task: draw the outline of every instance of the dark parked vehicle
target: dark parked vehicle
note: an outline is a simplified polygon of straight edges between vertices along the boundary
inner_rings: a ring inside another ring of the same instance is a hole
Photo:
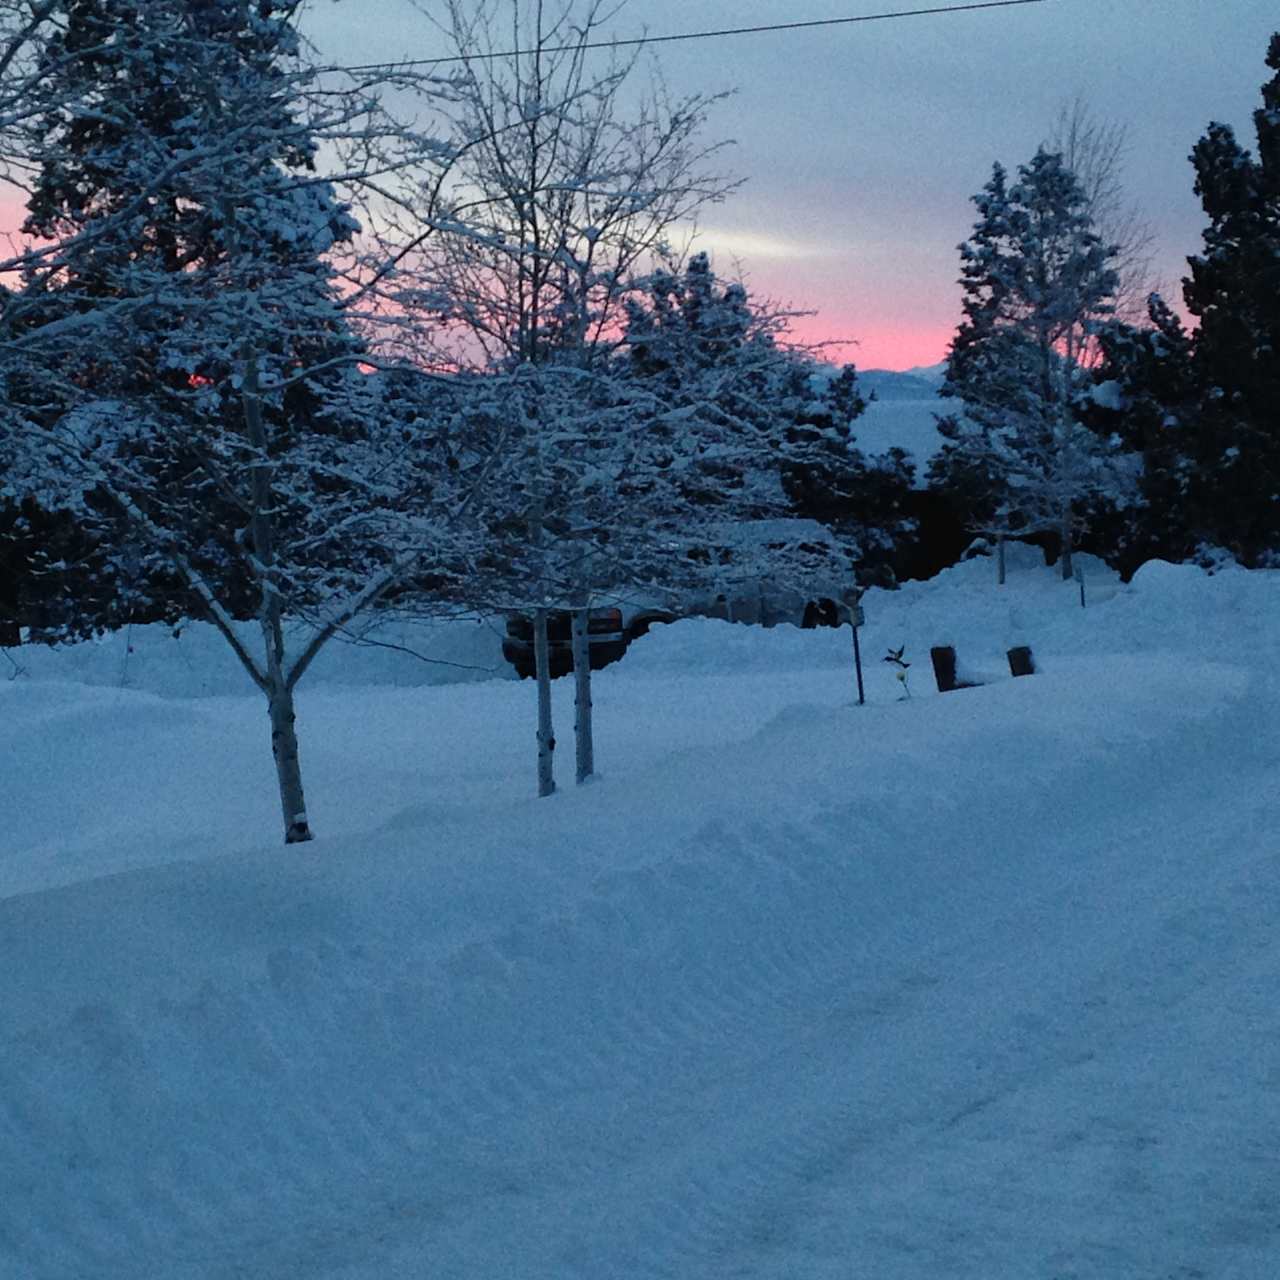
[[[645,634],[652,624],[673,622],[677,615],[661,608],[625,606],[593,608],[588,612],[588,644],[591,669],[597,670],[621,658],[631,641]],[[532,678],[535,674],[532,614],[508,614],[502,648],[504,657],[511,663],[521,678]],[[571,613],[565,610],[550,610],[548,617],[549,668],[552,679],[573,671]]]

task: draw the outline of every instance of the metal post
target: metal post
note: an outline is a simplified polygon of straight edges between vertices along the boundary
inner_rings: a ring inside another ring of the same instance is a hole
[[[848,611],[852,632],[856,674],[858,689],[858,706],[865,706],[865,696],[860,648],[859,629],[866,619],[860,604],[862,592],[855,587],[848,589],[842,593],[842,599]]]
[[[538,796],[543,797],[552,795],[556,789],[553,770],[553,756],[555,741],[552,720],[551,681],[549,667],[547,608],[539,606],[534,615],[534,633],[535,665],[537,684],[538,724],[537,734]]]
[[[572,611],[572,649],[575,685],[575,745],[576,783],[583,784],[594,774],[591,684],[591,670],[589,650],[589,610],[585,605]]]
[[[865,698],[859,636],[859,628],[857,624],[855,615],[855,621],[852,627],[855,663],[858,691],[858,706],[865,706]]]

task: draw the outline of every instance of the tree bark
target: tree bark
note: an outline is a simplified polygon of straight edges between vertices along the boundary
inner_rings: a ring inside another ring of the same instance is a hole
[[[538,708],[537,748],[538,754],[538,796],[545,797],[555,793],[553,758],[555,743],[552,720],[551,681],[549,667],[548,620],[546,608],[537,608],[534,617],[534,642]]]
[[[296,734],[293,689],[285,673],[285,648],[282,601],[276,563],[273,518],[274,499],[260,392],[256,353],[247,338],[242,352],[243,366],[242,404],[247,436],[254,452],[251,474],[252,504],[250,530],[260,589],[259,622],[263,637],[266,662],[265,690],[268,698],[273,754],[276,765],[286,844],[305,842],[312,839],[306,812]]]
[[[1073,544],[1070,513],[1063,517],[1060,530],[1061,546],[1061,571],[1063,581],[1072,580],[1074,567],[1073,562]]]
[[[1002,586],[1006,585],[1006,536],[1002,533],[997,536],[997,557],[998,585]]]
[[[572,644],[575,682],[575,739],[576,783],[583,784],[594,774],[594,761],[590,659],[588,633],[588,609],[584,607],[572,612]]]
[[[295,728],[294,690],[285,682],[280,680],[278,687],[269,692],[269,712],[271,727],[272,750],[276,766],[285,832],[285,842],[289,844],[310,841],[312,837],[308,822],[300,767],[298,743]]]

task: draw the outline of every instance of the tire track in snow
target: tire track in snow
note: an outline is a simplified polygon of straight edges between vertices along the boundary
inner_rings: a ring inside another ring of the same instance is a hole
[[[644,919],[666,918],[670,925],[657,948],[639,931],[611,956],[610,971],[623,972],[631,961],[657,976],[673,965],[681,968],[680,999],[646,998],[641,978],[624,1005],[603,992],[574,1026],[547,1046],[535,1038],[548,1024],[519,1012],[533,1004],[547,1014],[547,985],[580,971],[600,964],[596,946],[609,938],[611,912],[588,912],[578,947],[553,945],[557,931],[571,937],[574,922],[526,922],[495,936],[489,945],[502,964],[479,966],[473,984],[479,997],[455,1012],[465,1022],[487,1005],[494,1023],[515,1028],[498,1046],[454,1044],[448,1065],[432,1049],[432,1024],[447,1037],[450,1009],[434,1003],[426,982],[404,981],[394,1013],[348,972],[346,993],[333,955],[273,951],[265,979],[233,989],[207,988],[187,1002],[158,1009],[143,1033],[114,1018],[110,1010],[73,1013],[97,1048],[53,1093],[54,1102],[78,1096],[95,1116],[117,1111],[137,1132],[112,1131],[119,1150],[100,1143],[90,1159],[51,1172],[65,1190],[41,1198],[101,1209],[64,1229],[64,1240],[104,1278],[113,1274],[111,1255],[136,1258],[143,1246],[130,1205],[113,1201],[119,1189],[143,1201],[148,1178],[172,1185],[209,1214],[175,1214],[145,1246],[145,1255],[191,1266],[229,1235],[253,1239],[273,1220],[308,1220],[307,1202],[322,1202],[329,1212],[354,1213],[360,1195],[345,1203],[336,1182],[377,1183],[377,1171],[403,1171],[406,1133],[432,1153],[454,1152],[451,1199],[466,1188],[468,1165],[478,1192],[497,1165],[563,1180],[573,1171],[564,1158],[547,1160],[535,1125],[507,1135],[501,1161],[486,1160],[485,1132],[582,1096],[622,1100],[669,1069],[695,1089],[715,1078],[703,1064],[703,1046],[741,1041],[758,1030],[762,1008],[780,1002],[779,983],[794,977],[795,953],[739,935],[734,946],[749,958],[726,985],[722,955],[699,957],[700,942],[688,932],[698,916],[699,890],[724,894],[723,916],[733,922],[733,885],[677,858],[655,875],[650,869],[600,886],[596,896]],[[186,1171],[147,1157],[148,1147],[165,1150],[162,1130],[188,1104],[200,1145]],[[362,1058],[372,1078],[405,1082],[371,1112],[351,1107]],[[643,1122],[611,1135],[598,1157],[604,1164],[650,1139]],[[773,891],[766,875],[750,876],[738,855],[730,878]],[[411,1044],[435,1064],[425,1079],[399,1047]],[[32,1132],[57,1135],[47,1113],[23,1121]],[[52,1031],[50,1046],[66,1046],[70,1029]],[[170,1079],[157,1074],[153,1063],[168,1064]],[[46,1274],[67,1275],[60,1260]],[[123,1176],[121,1154],[136,1172]]]
[[[429,1256],[433,1275],[668,1276],[751,1274],[752,1260],[798,1238],[827,1210],[821,1200],[866,1153],[909,1150],[946,1118],[968,1127],[1013,1091],[1043,1077],[1046,1062],[1026,1053],[987,1063],[985,1076],[941,1089],[905,1049],[923,1024],[963,1045],[976,1063],[991,1047],[969,1020],[948,968],[972,957],[972,933],[991,924],[983,893],[1017,862],[1017,841],[1050,813],[1048,800],[1014,824],[957,817],[942,854],[920,842],[936,838],[937,816],[886,804],[878,821],[849,806],[790,822],[701,826],[679,847],[597,880],[551,913],[501,921],[439,955],[391,932],[355,957],[318,928],[271,948],[261,964],[220,976],[183,1001],[157,1004],[132,1019],[107,1006],[82,1006],[24,1047],[28,1105],[10,1111],[10,1129],[42,1146],[41,1188],[22,1187],[22,1164],[0,1166],[0,1239],[23,1239],[32,1280],[135,1278],[140,1255],[170,1278],[354,1276],[372,1249],[415,1278]],[[23,1213],[56,1202],[68,1207],[49,1252],[21,1226]],[[186,1210],[163,1222],[151,1211],[160,1185]],[[933,936],[960,899],[974,910],[964,928]],[[76,1130],[66,1104],[111,1121],[104,1131]],[[524,1225],[530,1246],[518,1264],[509,1255],[511,1222]],[[902,1103],[903,1074],[921,1087],[919,1103]],[[1186,779],[1175,769],[1153,794],[1164,797]],[[1040,941],[1022,934],[1031,973]]]
[[[661,1209],[645,1227],[651,1239],[668,1245],[643,1274],[776,1277],[783,1265],[795,1275],[795,1253],[812,1252],[815,1275],[844,1275],[860,1256],[858,1233],[875,1236],[881,1224],[866,1210],[863,1180],[904,1182],[901,1194],[911,1198],[912,1179],[931,1162],[926,1152],[941,1147],[939,1131],[960,1126],[971,1132],[1002,1110],[1001,1124],[1008,1125],[1021,1097],[1064,1075],[1085,1077],[1126,1035],[1145,1034],[1182,1001],[1201,991],[1205,979],[1186,966],[1167,971],[1152,963],[1160,997],[1149,1008],[1134,1004],[1134,1026],[1117,1026],[1109,1011],[1091,999],[1089,985],[1075,995],[1080,1005],[1055,1034],[1038,1033],[1032,1046],[1013,1051],[972,1084],[938,1079],[905,1109],[899,1097],[870,1118],[858,1098],[874,1091],[875,1080],[848,1074],[839,1090],[816,1089],[820,1115],[807,1114],[800,1054],[765,1089],[757,1079],[744,1096],[771,1096],[778,1110],[757,1144],[740,1139],[731,1106],[721,1121],[724,1150],[738,1146],[742,1162],[704,1198],[702,1215],[683,1210],[679,1238],[663,1241],[658,1225],[666,1218]],[[927,1258],[922,1246],[900,1274],[1004,1275],[1018,1249],[1002,1254],[960,1230],[947,1254]],[[1235,949],[1215,950],[1228,970],[1266,932],[1280,901],[1272,880],[1251,913],[1236,920]],[[1258,830],[1247,820],[1232,825],[1204,819],[1202,852],[1229,851]],[[929,1002],[928,1025],[941,1040],[964,1046],[966,1028],[949,1000]],[[1112,1246],[1098,1251],[1110,1260],[1086,1274],[1127,1277],[1139,1274],[1134,1253],[1124,1248],[1122,1231]],[[1053,977],[1033,931],[1023,937],[1024,953],[1014,958],[1042,982]],[[933,989],[905,975],[902,989],[883,1011],[895,1022],[910,1014],[911,995]],[[1141,951],[1119,925],[1111,961],[1124,969]],[[883,1238],[872,1273],[881,1276],[893,1251],[891,1233]],[[1003,1037],[1017,1026],[1017,1009],[1011,1018],[994,1015],[990,1025]],[[1147,868],[1132,903],[1147,895],[1159,877]],[[1177,932],[1185,925],[1179,909],[1160,932]],[[913,1236],[923,1240],[947,1238],[917,1225]],[[1268,1262],[1240,1274],[1269,1276]],[[913,1233],[909,1226],[897,1242],[905,1248]],[[1076,1038],[1090,1046],[1086,1052],[1072,1052]],[[978,1035],[969,1051],[989,1048]],[[898,1206],[906,1227],[909,1206]],[[1197,950],[1204,933],[1194,928]],[[929,959],[946,962],[945,950]],[[1221,926],[1220,912],[1208,913]],[[1214,870],[1204,876],[1212,887]]]
[[[1099,1015],[1093,1025],[1064,1025],[1055,1035],[988,1067],[987,1077],[969,1085],[943,1081],[944,1089],[922,1093],[920,1104],[869,1118],[858,1104],[866,1082],[851,1076],[846,1083],[851,1100],[834,1115],[811,1116],[795,1070],[806,1055],[785,1055],[768,1088],[755,1079],[740,1101],[764,1096],[778,1100],[779,1115],[756,1150],[736,1135],[740,1116],[731,1104],[722,1120],[724,1151],[736,1151],[741,1162],[728,1162],[735,1175],[706,1180],[700,1167],[707,1153],[700,1149],[683,1163],[664,1150],[659,1167],[644,1171],[656,1182],[674,1182],[674,1188],[624,1234],[635,1242],[630,1249],[616,1243],[619,1229],[613,1227],[616,1252],[602,1254],[580,1268],[584,1276],[625,1258],[625,1275],[696,1275],[701,1262],[709,1275],[739,1274],[724,1267],[735,1256],[743,1274],[775,1275],[767,1256],[757,1269],[738,1256],[737,1242],[750,1241],[755,1252],[778,1236],[778,1224],[803,1218],[814,1188],[843,1173],[854,1156],[873,1149],[892,1151],[895,1144],[911,1149],[940,1126],[960,1124],[1049,1075],[1086,1068],[1094,1053],[1074,1053],[1071,1040],[1081,1035],[1096,1041],[1102,1029],[1115,1034],[1109,1018]],[[964,1044],[969,1009],[963,998],[949,1011],[946,1002],[957,993],[941,979],[958,948],[953,938],[951,947],[923,948],[925,963],[904,966],[893,981],[869,984],[869,998],[851,1001],[853,1021],[864,1024],[869,1018],[903,1023],[922,1002],[937,1033]],[[1133,855],[1128,843],[1109,842],[1106,831],[1100,833],[1099,850],[1075,848],[1055,839],[1051,853],[1069,868],[1062,884],[1054,883],[1044,910],[1059,909],[1062,890],[1071,888],[1070,855],[1097,853],[1113,875],[1122,859]],[[1010,942],[1021,942],[1028,973],[1043,981],[1055,966],[1045,964],[1044,943],[1034,920]],[[1167,805],[1176,796],[1194,813],[1205,797],[1187,801],[1188,778],[1174,774],[1152,793],[1151,804]],[[987,1036],[975,1035],[971,1054],[989,1053],[992,1029],[997,1041],[1017,1025],[997,1016]],[[1114,942],[1121,956],[1129,946],[1121,924]],[[1003,852],[1007,863],[1020,853],[1015,844]],[[895,1053],[889,1067],[911,1059]],[[1069,911],[1056,921],[1061,929],[1071,916]],[[1154,824],[1156,832],[1168,830],[1168,822]],[[999,963],[1003,957],[993,952],[987,963]],[[1024,980],[1033,996],[1037,984]],[[971,1274],[990,1275],[980,1267]],[[1065,954],[1067,937],[1059,937]]]

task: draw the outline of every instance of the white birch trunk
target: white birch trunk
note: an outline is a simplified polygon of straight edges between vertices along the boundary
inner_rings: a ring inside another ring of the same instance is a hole
[[[583,784],[594,774],[594,764],[590,660],[588,630],[589,610],[583,607],[572,612],[572,644],[575,685],[575,741],[576,783]]]
[[[275,760],[286,844],[311,841],[301,777],[292,683],[286,678],[283,609],[276,566],[274,529],[272,521],[273,494],[259,387],[257,356],[246,340],[243,356],[243,381],[242,400],[246,433],[255,455],[251,470],[252,511],[249,528],[260,579],[259,620],[266,658],[266,678],[264,686],[268,701],[273,756]]]
[[[276,768],[287,845],[312,840],[307,815],[300,767],[298,743],[295,728],[294,690],[282,680],[280,686],[269,694],[269,708],[272,748]]]
[[[549,668],[548,620],[546,608],[537,608],[534,617],[534,641],[538,710],[537,748],[538,758],[538,796],[545,797],[555,793],[553,758],[555,746],[552,718],[551,683]]]

